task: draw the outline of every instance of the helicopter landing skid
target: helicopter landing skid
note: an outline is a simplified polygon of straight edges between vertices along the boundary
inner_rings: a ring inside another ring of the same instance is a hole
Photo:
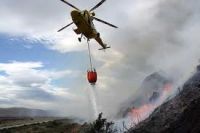
[[[82,36],[78,38],[78,41],[81,42],[83,35],[83,34],[80,35]]]
[[[108,46],[105,48],[101,48],[97,50],[105,50],[112,47]]]
[[[81,42],[82,38],[80,38],[82,37],[78,38],[78,41]]]

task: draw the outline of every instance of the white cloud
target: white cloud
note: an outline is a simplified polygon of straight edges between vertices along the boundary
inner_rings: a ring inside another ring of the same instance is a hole
[[[70,70],[61,71],[57,71],[45,70],[44,68],[44,64],[41,62],[19,62],[13,61],[15,62],[5,63],[0,63],[0,71],[5,73],[6,74],[0,76],[0,90],[1,88],[0,97],[0,105],[6,107],[15,106],[26,107],[46,109],[57,111],[61,113],[66,115],[69,111],[73,110],[73,105],[72,108],[68,111],[64,110],[60,110],[60,108],[66,107],[66,108],[73,103],[79,101],[79,103],[75,105],[80,104],[80,100],[83,101],[81,97],[71,92],[69,88],[64,88],[60,87],[56,84],[53,84],[54,81],[62,78],[66,78],[71,74]]]
[[[70,12],[73,9],[60,1],[50,0],[30,1],[32,0],[22,0],[18,1],[9,0],[5,1],[0,1],[0,17],[4,19],[0,23],[0,32],[5,33],[16,36],[22,36],[32,41],[44,41],[47,46],[52,49],[60,52],[81,51],[85,49],[85,46],[79,44],[78,40],[78,36],[76,35],[72,29],[77,27],[74,25],[71,27],[60,33],[57,33],[57,30],[61,28],[62,26],[66,25],[72,21],[71,19]],[[95,3],[88,1],[88,3],[84,2],[71,2],[77,4],[81,9],[87,8],[90,3],[92,8]],[[81,7],[83,5],[86,7]]]

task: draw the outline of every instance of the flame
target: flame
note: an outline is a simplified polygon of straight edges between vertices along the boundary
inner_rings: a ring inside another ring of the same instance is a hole
[[[132,109],[130,113],[132,117],[132,119],[134,123],[138,123],[143,120],[149,116],[149,112],[152,112],[154,109],[155,108],[154,105],[150,104],[146,104],[144,105],[143,105],[137,108]]]
[[[165,88],[163,90],[168,92],[172,90],[172,84],[168,83],[169,84],[165,84],[163,88]]]
[[[132,121],[136,124],[137,124],[141,121],[142,121],[148,117],[149,117],[149,116],[154,110],[154,109],[164,102],[164,101],[170,93],[172,89],[172,84],[168,83],[163,86],[163,90],[160,96],[155,103],[152,103],[150,102],[146,104],[139,106],[141,107],[136,108],[132,108],[130,112],[129,111],[129,116],[131,116]]]

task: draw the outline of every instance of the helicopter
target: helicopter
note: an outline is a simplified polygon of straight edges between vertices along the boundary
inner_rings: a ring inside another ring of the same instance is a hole
[[[79,35],[79,34],[81,35],[78,39],[80,43],[84,35],[89,43],[90,39],[95,39],[102,47],[102,48],[98,50],[101,50],[106,49],[111,47],[104,43],[103,42],[100,36],[100,35],[99,31],[98,33],[93,22],[93,20],[95,20],[110,26],[115,28],[119,28],[118,27],[105,21],[100,19],[96,17],[95,16],[94,10],[96,9],[103,4],[106,0],[103,0],[101,1],[96,5],[88,11],[89,10],[81,10],[79,9],[75,6],[65,0],[60,0],[69,6],[75,9],[76,10],[72,10],[71,13],[72,22],[58,30],[59,33],[61,31],[73,24],[75,24],[77,28],[78,29],[73,29],[76,34]]]

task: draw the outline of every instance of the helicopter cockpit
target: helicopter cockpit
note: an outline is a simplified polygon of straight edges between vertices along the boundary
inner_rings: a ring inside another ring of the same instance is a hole
[[[90,16],[89,12],[86,10],[82,11],[81,10],[81,14],[85,19],[94,31],[96,32],[96,30],[93,22],[93,18],[91,17]]]

